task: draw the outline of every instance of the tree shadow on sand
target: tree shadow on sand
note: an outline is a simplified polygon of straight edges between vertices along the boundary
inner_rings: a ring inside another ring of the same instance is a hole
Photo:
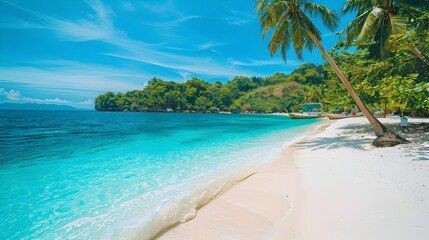
[[[345,127],[340,127],[338,135],[331,137],[319,137],[301,141],[294,146],[302,149],[303,148],[312,150],[325,149],[332,150],[340,148],[350,148],[364,151],[368,151],[375,137],[374,133],[369,124],[352,124]],[[429,153],[429,144],[427,144],[429,139],[429,133],[427,130],[427,123],[423,124],[410,124],[409,131],[402,133],[398,123],[386,123],[385,126],[409,140],[412,143],[405,145],[398,145],[398,147],[405,147],[411,150],[408,156],[413,157],[415,161],[429,160],[428,151]]]
[[[294,146],[302,148],[313,150],[325,149],[332,150],[340,148],[351,148],[359,150],[366,150],[363,146],[372,142],[371,140],[366,138],[358,139],[348,136],[344,135],[344,136],[339,135],[335,137],[319,137],[314,139],[301,141]]]

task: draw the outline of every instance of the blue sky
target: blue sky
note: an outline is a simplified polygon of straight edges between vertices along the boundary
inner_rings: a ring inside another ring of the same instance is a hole
[[[260,27],[254,8],[255,1],[250,0],[72,0],[0,0],[0,102],[64,104],[82,108],[93,108],[95,96],[106,91],[121,92],[137,89],[143,89],[148,80],[154,77],[158,77],[164,80],[182,82],[194,77],[211,82],[219,80],[225,82],[237,75],[252,76],[268,76],[278,72],[289,73],[302,62],[297,60],[292,51],[288,55],[288,63],[283,62],[279,55],[270,56],[267,46],[268,38],[262,41]],[[332,47],[338,37],[326,30],[316,21],[324,35],[322,43],[326,48]],[[304,62],[322,63],[321,55],[316,48],[312,53],[304,52]],[[343,0],[322,0],[318,2],[338,11],[344,4]],[[349,16],[343,19],[339,31],[351,20]]]

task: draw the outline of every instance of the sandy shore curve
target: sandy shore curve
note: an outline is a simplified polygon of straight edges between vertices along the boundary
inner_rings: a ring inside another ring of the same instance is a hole
[[[402,134],[413,143],[389,148],[376,148],[370,145],[374,137],[365,118],[355,118],[323,123],[315,131],[284,149],[279,159],[269,164],[260,171],[237,184],[199,210],[195,218],[187,222],[175,226],[157,237],[162,240],[219,239],[255,240],[270,239],[415,239],[427,239],[429,233],[429,133],[408,133]],[[398,119],[394,117],[380,120],[389,127],[399,131]],[[428,122],[427,119],[411,119],[410,123]]]

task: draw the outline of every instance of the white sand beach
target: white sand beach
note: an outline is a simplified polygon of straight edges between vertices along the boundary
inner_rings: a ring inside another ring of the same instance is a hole
[[[240,182],[199,210],[195,218],[185,223],[178,224],[156,238],[165,240],[218,239],[257,240],[266,239],[367,239],[410,239],[419,240],[428,239],[429,233],[429,133],[406,133],[402,134],[413,143],[387,148],[376,148],[370,145],[374,137],[365,118],[355,118],[335,121],[324,121],[314,133],[286,147],[278,160],[271,163],[255,174]],[[397,132],[399,129],[399,117],[379,119]],[[410,119],[411,124],[429,120]]]

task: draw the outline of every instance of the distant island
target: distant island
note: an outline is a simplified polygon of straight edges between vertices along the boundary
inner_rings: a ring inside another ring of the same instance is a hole
[[[88,110],[86,109],[82,109],[73,107],[66,105],[47,104],[27,103],[22,104],[14,103],[0,103],[0,110],[70,110]]]
[[[299,109],[305,100],[312,101],[318,101],[318,97],[308,99],[305,96],[313,90],[318,91],[316,86],[325,82],[329,73],[324,70],[323,65],[316,65],[312,63],[307,63],[294,70],[290,75],[279,73],[264,78],[260,77],[255,77],[237,76],[231,80],[224,84],[219,81],[212,83],[206,82],[196,78],[180,83],[153,78],[143,90],[136,90],[125,93],[118,93],[108,92],[97,97],[95,101],[95,108],[99,111],[129,111],[170,112],[209,112],[213,113],[222,112],[247,112],[262,113],[283,112],[287,109]],[[347,102],[351,103],[351,99],[347,98]]]
[[[214,113],[224,112],[241,113],[270,113],[292,111],[298,111],[302,109],[302,104],[308,102],[321,102],[325,112],[336,111],[347,111],[357,107],[344,86],[329,66],[306,63],[299,66],[290,74],[278,73],[264,78],[258,77],[237,76],[225,83],[218,81],[211,83],[194,78],[182,83],[152,78],[144,89],[120,93],[107,92],[98,96],[95,101],[95,110],[102,111],[149,112],[191,112]],[[411,74],[403,78],[399,72],[398,76],[386,78],[377,81],[379,73],[373,76],[369,71],[380,71],[380,75],[384,73],[383,69],[355,67],[356,61],[361,53],[353,53],[344,58],[342,64],[349,72],[350,81],[370,109],[383,108],[386,112],[401,111],[414,114],[418,116],[429,115],[427,98],[428,94],[425,74]],[[403,81],[407,81],[407,86],[403,86]],[[424,68],[416,70],[424,72]]]

